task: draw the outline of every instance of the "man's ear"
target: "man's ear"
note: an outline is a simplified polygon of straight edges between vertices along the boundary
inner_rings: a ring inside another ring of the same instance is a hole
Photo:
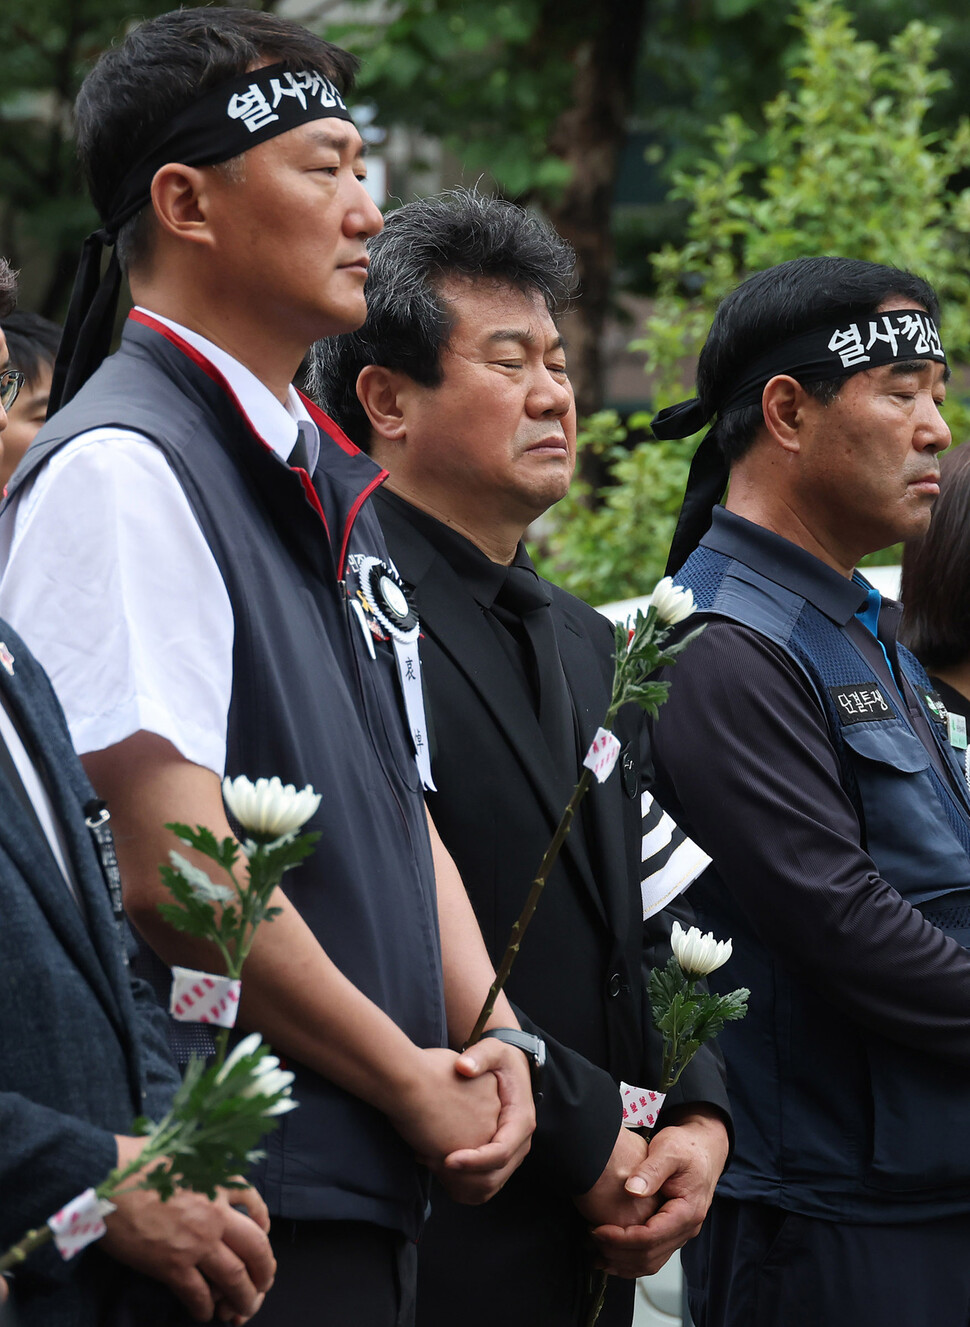
[[[213,185],[212,173],[175,163],[169,163],[159,169],[152,180],[151,197],[157,225],[165,232],[177,238],[207,244],[212,242],[212,233],[209,224],[210,189]]]
[[[399,443],[405,439],[407,426],[402,398],[402,388],[407,380],[405,375],[378,365],[367,365],[360,372],[356,385],[357,396],[370,421],[373,430],[377,437]]]
[[[762,397],[762,407],[765,429],[775,443],[788,452],[797,453],[800,448],[800,427],[804,421],[804,409],[809,398],[803,387],[793,378],[787,375],[775,375],[765,386]]]

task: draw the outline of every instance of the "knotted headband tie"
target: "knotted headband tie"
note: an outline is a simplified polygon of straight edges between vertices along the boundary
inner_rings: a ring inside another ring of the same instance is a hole
[[[804,384],[852,376],[861,371],[892,363],[930,360],[946,364],[946,357],[934,319],[922,309],[906,308],[879,314],[846,315],[835,324],[830,323],[784,339],[756,358],[721,404],[707,405],[696,397],[659,411],[650,424],[658,439],[679,439],[689,437],[710,423],[716,413],[718,420],[729,414],[761,403],[765,386],[775,376],[785,374]],[[729,467],[717,443],[715,429],[703,438],[692,460],[684,500],[671,545],[666,571],[671,575],[678,571],[709,528],[712,511],[727,487]]]

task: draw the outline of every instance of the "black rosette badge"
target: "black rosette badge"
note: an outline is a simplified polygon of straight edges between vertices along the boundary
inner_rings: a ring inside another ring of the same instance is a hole
[[[394,640],[409,644],[417,640],[420,628],[419,618],[412,603],[406,586],[397,573],[384,562],[376,558],[362,559],[359,571],[361,589],[375,618]]]

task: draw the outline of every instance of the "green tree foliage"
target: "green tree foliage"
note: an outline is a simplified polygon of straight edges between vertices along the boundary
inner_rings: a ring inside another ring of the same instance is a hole
[[[586,419],[579,431],[580,450],[593,450],[609,473],[611,482],[599,491],[599,504],[590,505],[590,484],[576,478],[569,495],[554,509],[555,531],[532,550],[542,573],[595,605],[648,592],[662,574],[685,484],[684,443],[657,442],[627,447],[628,430],[647,428],[649,415],[634,414],[625,424],[614,410],[604,410]]]
[[[947,73],[933,67],[939,33],[914,20],[884,45],[859,38],[841,0],[801,0],[793,21],[804,42],[788,88],[763,107],[764,134],[758,135],[740,115],[727,115],[710,131],[710,155],[675,174],[673,194],[691,203],[685,243],[666,247],[653,258],[659,296],[642,338],[633,345],[644,353],[658,409],[682,398],[719,298],[751,273],[792,258],[831,252],[920,271],[938,288],[944,304],[944,338],[959,386],[962,367],[970,363],[970,189],[952,190],[951,185],[970,165],[970,123],[963,117],[947,135],[929,132],[924,122],[936,96],[949,84]],[[557,510],[557,527],[545,544],[544,571],[581,596],[598,602],[645,593],[662,572],[676,508],[697,439],[677,444],[640,443],[627,453],[619,420],[594,419],[586,445],[606,449],[612,483],[600,492],[601,504],[588,511],[589,493],[579,484]],[[953,389],[946,413],[958,441],[970,428],[970,410]]]
[[[569,105],[572,82],[563,61],[594,23],[590,9],[572,0],[554,6],[559,18],[558,34],[552,42],[544,28],[551,27],[552,6],[540,0],[403,0],[391,8],[387,24],[373,24],[369,12],[360,22],[331,28],[330,34],[360,54],[363,62],[357,85],[358,93],[375,98],[382,123],[408,123],[439,139],[456,154],[471,177],[486,172],[508,197],[553,196],[569,181],[569,165],[551,151],[549,140],[555,121]],[[368,12],[368,0],[356,0]]]
[[[573,384],[582,410],[588,413],[602,404],[604,368],[602,354],[603,329],[609,309],[615,263],[612,228],[615,182],[634,94],[646,0],[500,0],[396,0],[384,25],[363,22],[331,33],[364,58],[358,89],[376,102],[381,123],[409,123],[442,140],[462,163],[466,181],[485,173],[505,196],[541,206],[553,225],[574,246],[583,300],[568,318]]]
[[[2,0],[3,40],[0,44],[0,252],[16,267],[22,269],[21,288],[25,305],[56,319],[62,315],[69,296],[82,240],[99,222],[90,203],[75,156],[72,115],[74,99],[86,73],[104,48],[122,36],[131,24],[178,7],[172,0],[55,0]],[[277,0],[255,0],[249,7],[273,9]],[[182,7],[192,8],[205,0],[182,0]]]
[[[132,6],[125,0],[3,0],[4,39],[0,46],[0,171],[0,251],[21,270],[29,304],[50,316],[59,316],[72,282],[81,240],[98,222],[87,196],[75,157],[72,135],[72,106],[78,88],[91,63],[108,43],[122,32]],[[141,12],[148,16],[171,7],[163,0],[145,0]]]

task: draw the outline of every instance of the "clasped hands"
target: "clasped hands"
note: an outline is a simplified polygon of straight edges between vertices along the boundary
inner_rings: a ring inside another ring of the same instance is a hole
[[[238,1326],[257,1312],[273,1280],[276,1266],[268,1238],[269,1216],[263,1199],[251,1188],[220,1192],[214,1201],[186,1189],[163,1203],[155,1191],[127,1190],[115,1198],[116,1210],[106,1218],[107,1232],[100,1245],[104,1253],[164,1284],[180,1299],[190,1316],[203,1323],[215,1318]],[[139,1155],[146,1142],[144,1138],[116,1136],[120,1168]]]
[[[712,1107],[685,1108],[675,1123],[658,1131],[649,1143],[639,1133],[621,1127],[607,1166],[591,1190],[573,1201],[589,1223],[596,1251],[595,1265],[608,1273],[628,1279],[656,1273],[675,1251],[699,1232],[728,1154],[728,1136],[720,1113]]]
[[[385,1110],[394,1125],[454,1201],[479,1205],[494,1195],[521,1163],[529,1149],[536,1122],[528,1061],[523,1051],[493,1038],[481,1041],[459,1055],[450,1050],[435,1048],[420,1051],[412,1072],[399,1083],[395,1102]]]

